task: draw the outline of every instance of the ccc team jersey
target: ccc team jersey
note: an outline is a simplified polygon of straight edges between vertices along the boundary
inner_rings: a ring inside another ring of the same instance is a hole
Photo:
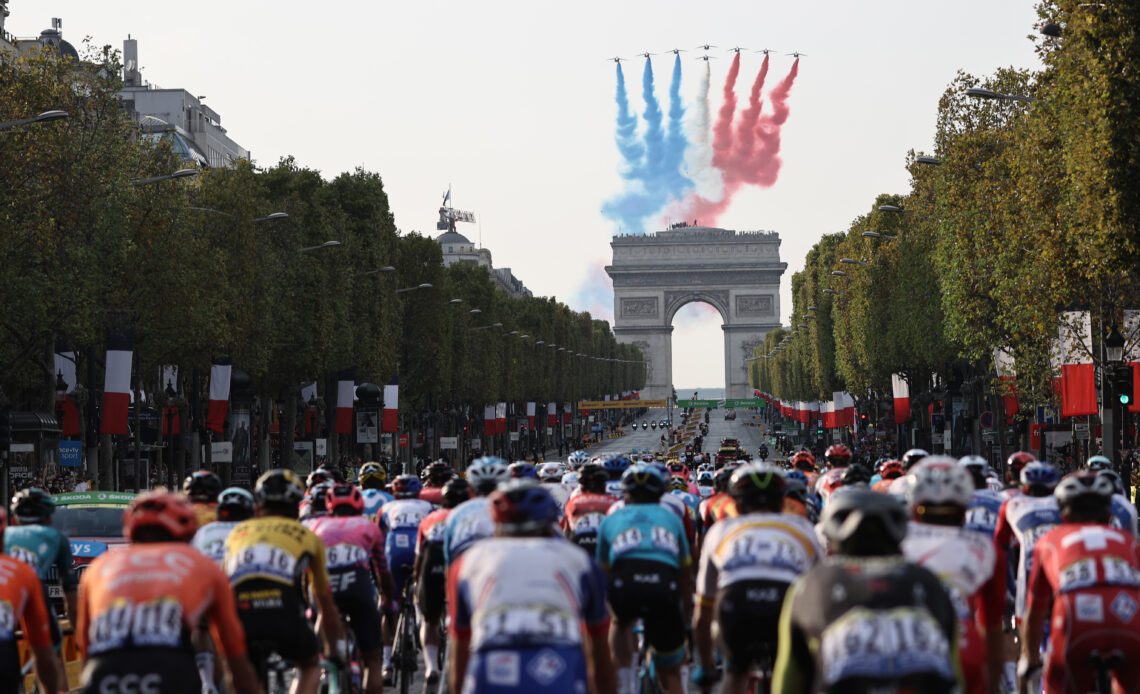
[[[23,638],[35,647],[46,647],[51,645],[51,638],[48,626],[48,614],[41,586],[32,568],[14,558],[0,555],[0,683],[9,691],[21,691],[22,682],[16,632],[17,626],[23,631]]]
[[[226,541],[223,565],[231,583],[237,588],[249,581],[261,581],[293,588],[299,592],[303,576],[307,573],[312,575],[313,590],[324,593],[331,589],[326,564],[326,547],[318,537],[296,520],[282,517],[262,517],[241,522],[231,532]]]
[[[613,567],[619,560],[632,559],[654,561],[675,568],[680,568],[692,564],[691,552],[682,520],[675,512],[658,503],[632,504],[612,510],[598,529],[597,559],[604,566]]]
[[[823,557],[823,551],[816,538],[813,526],[803,518],[787,514],[756,513],[727,519],[714,525],[705,538],[697,580],[697,594],[703,601],[712,602],[720,590],[738,582],[760,580],[791,583]]]

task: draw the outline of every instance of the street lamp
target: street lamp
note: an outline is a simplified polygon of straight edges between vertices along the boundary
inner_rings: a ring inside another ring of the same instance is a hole
[[[915,157],[915,162],[919,164],[934,166],[939,166],[943,163],[941,158],[928,155],[920,155]]]
[[[988,99],[1002,101],[1018,101],[1024,103],[1031,103],[1035,100],[1030,96],[1015,94],[1007,94],[984,88],[977,87],[965,90],[965,95],[973,98]]]
[[[134,186],[143,186],[165,181],[196,176],[201,172],[197,169],[188,168],[186,169],[180,169],[169,174],[150,177],[132,180],[131,183]]]
[[[70,114],[61,110],[49,110],[34,116],[5,122],[0,122],[0,131],[7,131],[27,125],[48,122],[68,118]]]
[[[829,273],[833,276],[842,277],[846,277],[847,275],[848,274],[844,271],[840,270],[834,270]]]
[[[342,245],[339,240],[329,240],[318,245],[300,248],[297,252],[304,253],[325,249],[338,247]]]
[[[899,206],[888,204],[883,204],[878,207],[879,212],[894,213],[902,213],[903,209]]]
[[[813,305],[809,305],[806,309],[807,311],[812,312],[816,311],[819,309],[817,307]]]
[[[411,287],[396,289],[394,293],[396,294],[400,294],[423,289],[429,289],[433,288],[433,285],[429,283],[423,283],[418,285]]]
[[[367,276],[370,275],[384,273],[384,274],[397,271],[394,267],[390,266],[386,266],[377,268],[356,274],[355,277]]]
[[[829,287],[821,289],[823,292],[832,295],[840,295],[843,293]]]
[[[883,232],[869,231],[865,231],[861,233],[862,238],[879,239],[886,239],[888,240],[896,238],[896,234],[892,234]]]
[[[866,266],[869,264],[865,261],[860,259],[844,258],[840,258],[839,261],[842,264],[858,265],[862,266]]]
[[[253,223],[258,223],[270,221],[275,221],[288,219],[289,217],[288,213],[279,211],[260,217],[253,218]]]
[[[481,309],[477,308],[474,308],[469,311],[470,316],[471,315],[478,315],[482,313]]]
[[[459,298],[454,298],[450,300],[449,299],[449,304],[454,305],[461,304],[463,303],[463,299]]]
[[[1109,334],[1105,339],[1105,345],[1106,361],[1119,365],[1123,360],[1123,354],[1125,343],[1125,338],[1114,325]]]

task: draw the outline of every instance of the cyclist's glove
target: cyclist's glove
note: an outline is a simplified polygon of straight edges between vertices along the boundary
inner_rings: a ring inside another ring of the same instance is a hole
[[[712,686],[720,680],[720,673],[715,667],[706,669],[701,666],[694,666],[691,670],[690,677],[692,684],[698,687],[707,688]]]
[[[346,639],[338,639],[333,645],[333,651],[331,655],[332,660],[341,665],[348,664],[350,656],[348,642]]]

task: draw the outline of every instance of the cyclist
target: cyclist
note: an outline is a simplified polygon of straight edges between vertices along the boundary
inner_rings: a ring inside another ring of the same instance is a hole
[[[903,465],[904,471],[908,472],[917,464],[930,455],[926,450],[919,448],[913,448],[906,451],[900,459]],[[897,495],[901,498],[905,498],[906,494],[906,488],[909,478],[906,474],[896,479],[888,489],[888,493]]]
[[[819,476],[816,482],[816,490],[826,504],[834,490],[842,486],[842,479],[847,467],[851,461],[852,452],[845,444],[833,444],[826,449],[824,457],[828,467],[827,471]]]
[[[929,456],[911,470],[907,496],[911,517],[906,538],[902,544],[903,554],[912,561],[931,570],[943,581],[956,611],[959,624],[959,657],[968,692],[979,694],[996,690],[1002,674],[1004,644],[1002,626],[1005,604],[1005,559],[997,552],[991,538],[963,528],[975,489],[970,474],[965,467],[946,456]]]
[[[255,510],[255,501],[253,495],[248,490],[238,487],[229,487],[219,494],[216,510],[217,520],[199,527],[192,540],[191,545],[220,565],[224,558],[225,541],[232,529],[239,523],[253,517]]]
[[[264,473],[255,484],[256,517],[238,524],[227,537],[223,565],[237,599],[238,615],[245,630],[246,642],[252,646],[267,647],[299,670],[294,691],[304,693],[316,692],[320,679],[319,657],[322,646],[305,616],[307,584],[320,614],[319,624],[328,652],[342,663],[346,660],[346,649],[340,616],[332,595],[326,560],[326,547],[318,537],[297,520],[298,508],[303,495],[301,480],[289,469],[279,468]]]
[[[964,527],[983,534],[990,538],[994,537],[1003,499],[1000,493],[989,489],[988,480],[989,465],[985,459],[976,455],[967,455],[957,461],[969,474],[973,482],[974,488],[967,510]]]
[[[786,486],[785,497],[783,512],[807,519],[813,526],[818,523],[820,511],[820,500],[810,489],[806,475],[800,470],[791,470],[784,473]]]
[[[813,489],[819,476],[816,470],[816,460],[814,455],[808,450],[801,450],[794,453],[789,460],[791,467],[805,473],[809,481],[809,487]]]
[[[435,506],[440,505],[443,486],[455,476],[453,468],[446,462],[439,460],[426,466],[422,473],[423,485],[419,498],[428,502]]]
[[[1002,497],[1007,498],[1021,494],[1022,492],[1020,485],[1021,471],[1028,464],[1037,460],[1033,454],[1023,451],[1018,451],[1013,453],[1007,458],[1006,465],[1006,487]]]
[[[1060,477],[1057,469],[1046,463],[1034,461],[1025,465],[1021,471],[1021,494],[1007,498],[1003,503],[998,516],[998,523],[994,537],[1000,552],[1011,552],[1015,542],[1020,548],[1016,569],[1014,614],[1019,623],[1024,612],[1028,578],[1031,573],[1033,552],[1036,541],[1060,522],[1058,505],[1053,493]]]
[[[509,473],[505,461],[496,457],[488,456],[474,460],[465,473],[469,482],[477,496],[453,508],[446,522],[444,545],[445,560],[450,564],[477,541],[490,536],[494,533],[487,496],[493,492],[499,484],[509,479]]]
[[[698,665],[692,672],[692,683],[704,688],[711,686],[716,680],[712,633],[715,620],[725,656],[726,686],[722,691],[730,694],[747,692],[750,673],[754,667],[770,668],[776,652],[780,609],[789,585],[823,557],[823,551],[815,537],[814,527],[800,516],[782,513],[787,487],[785,477],[778,468],[763,463],[740,466],[730,479],[729,490],[739,515],[719,523],[709,532],[702,551],[696,585],[696,611],[693,628]]]
[[[606,471],[608,478],[605,492],[615,499],[621,499],[623,494],[621,481],[624,473],[631,465],[631,461],[627,457],[620,455],[609,457],[601,461],[602,467]]]
[[[715,473],[712,471],[702,471],[697,473],[696,478],[696,485],[700,499],[709,498],[715,491]],[[688,491],[688,486],[686,483],[686,491]]]
[[[869,692],[884,691],[948,694],[960,688],[957,678],[957,620],[954,608],[938,578],[926,568],[905,561],[900,545],[907,532],[906,510],[896,497],[854,487],[833,496],[825,511],[821,526],[830,546],[837,551],[796,581],[784,602],[780,622],[779,643],[772,690],[780,692],[839,691]]]
[[[205,469],[196,471],[184,479],[182,491],[189,499],[194,508],[199,527],[202,527],[216,519],[216,509],[219,495],[223,489],[222,480],[214,473]]]
[[[873,491],[884,493],[888,493],[894,480],[905,475],[905,470],[901,461],[895,460],[887,460],[879,466],[878,481],[873,476],[871,482],[871,487]]]
[[[735,514],[731,497],[727,492],[729,481],[738,464],[726,464],[715,473],[713,483],[714,492],[709,498],[701,500],[699,514],[702,527],[707,531],[716,521]]]
[[[549,463],[544,463],[538,466],[538,479],[543,485],[547,487],[547,490],[558,505],[560,509],[564,508],[569,497],[569,493],[562,485],[562,478],[565,473],[562,463],[551,462]]]
[[[606,610],[605,581],[594,560],[562,539],[550,537],[560,511],[544,487],[529,480],[512,481],[493,493],[490,500],[496,536],[478,543],[456,560],[449,572],[447,587],[450,620],[449,679],[451,692],[545,692],[556,693],[613,692],[613,672],[606,636],[609,620]]]
[[[580,493],[570,498],[566,505],[561,522],[564,533],[573,542],[594,556],[596,552],[597,542],[597,532],[606,514],[616,501],[606,493],[608,475],[601,465],[591,463],[580,468],[579,477]]]
[[[1132,535],[1137,537],[1137,511],[1135,506],[1124,494],[1123,484],[1118,473],[1114,470],[1110,460],[1101,454],[1089,458],[1085,468],[1107,478],[1113,483],[1114,492],[1111,504],[1112,524],[1116,527],[1124,530]]]
[[[1135,691],[1140,680],[1140,635],[1137,631],[1135,617],[1140,608],[1140,545],[1134,537],[1110,526],[1110,506],[1113,493],[1111,482],[1089,470],[1068,475],[1055,489],[1054,496],[1060,509],[1061,523],[1039,539],[1035,547],[1029,583],[1029,596],[1021,633],[1021,655],[1018,672],[1023,692],[1029,675],[1042,668],[1041,647],[1046,620],[1051,620],[1048,651],[1044,669],[1044,690],[1051,693],[1101,691],[1096,684],[1097,668],[1092,658],[1098,651],[1105,659],[1115,652],[1123,656],[1113,669],[1117,691]]]
[[[361,467],[358,473],[358,481],[361,488],[365,506],[364,514],[371,520],[375,521],[382,506],[394,498],[388,492],[384,491],[388,481],[388,473],[385,467],[377,462],[366,462]]]
[[[688,484],[681,478],[673,477],[669,479],[669,493],[678,498],[685,504],[686,509],[689,520],[698,530],[698,535],[700,528],[700,521],[699,510],[701,498],[693,494],[688,491]]]
[[[405,588],[415,566],[415,549],[420,523],[433,509],[433,504],[418,498],[422,488],[420,480],[413,475],[399,475],[392,482],[392,492],[395,500],[384,505],[379,515],[379,526],[385,536],[385,551],[394,586],[393,600],[401,601],[405,600]],[[391,666],[392,641],[395,636],[395,629],[398,612],[388,611],[385,616],[388,626],[383,653],[384,680],[389,684],[394,683],[394,671]]]
[[[420,635],[426,669],[425,680],[429,686],[437,684],[441,674],[437,668],[440,640],[440,621],[443,613],[446,583],[446,565],[443,548],[446,520],[452,509],[471,498],[472,490],[470,483],[465,478],[457,477],[444,484],[439,508],[427,515],[419,525],[413,579],[416,590],[415,603],[421,616]]]
[[[234,691],[258,691],[260,687],[247,657],[243,629],[235,611],[235,597],[221,568],[188,544],[197,529],[195,508],[181,495],[158,491],[135,497],[124,514],[124,533],[131,545],[96,557],[82,576],[76,633],[80,656],[86,663],[82,676],[83,692],[156,691],[198,694],[203,690],[189,636],[205,615],[215,639],[225,653]]]
[[[589,454],[583,450],[577,450],[571,453],[570,453],[567,459],[567,464],[570,470],[576,471],[584,465],[590,460]]]
[[[644,635],[654,652],[653,659],[663,687],[668,692],[681,692],[680,666],[685,657],[685,630],[693,587],[691,551],[682,520],[660,502],[667,486],[665,477],[653,467],[638,465],[629,468],[623,476],[624,507],[611,509],[598,530],[597,558],[610,579],[610,606],[615,618],[610,630],[610,641],[618,668],[619,686],[622,691],[636,689],[636,672],[631,666],[634,650],[632,629],[638,618],[644,623]]]
[[[364,503],[360,490],[352,484],[337,483],[325,492],[325,505],[329,514],[307,522],[306,526],[325,544],[327,566],[336,608],[346,619],[355,636],[363,668],[363,683],[365,692],[374,693],[382,691],[381,655],[382,637],[376,590],[378,582],[382,601],[387,604],[393,597],[392,581],[385,560],[383,535],[377,525],[363,515]]]
[[[325,505],[327,491],[337,483],[330,477],[321,480],[307,490],[298,508],[298,520],[306,521],[327,515],[328,511]]]
[[[53,648],[50,623],[55,621],[49,612],[43,589],[34,569],[15,557],[0,555],[0,612],[4,616],[0,627],[0,690],[7,692],[22,692],[24,676],[21,672],[19,645],[16,630],[18,625],[23,633],[23,638],[35,659],[36,678],[42,691],[57,692],[66,690],[66,679],[61,680],[60,675],[64,670]],[[7,512],[0,506],[0,551],[6,549],[4,545],[8,523]]]

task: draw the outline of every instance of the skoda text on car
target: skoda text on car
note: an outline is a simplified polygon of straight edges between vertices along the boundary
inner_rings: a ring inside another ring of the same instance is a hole
[[[76,492],[53,495],[56,506],[51,525],[68,537],[76,571],[80,574],[93,559],[113,547],[126,544],[122,529],[123,512],[136,494],[131,493],[94,491],[90,492]],[[62,599],[62,592],[53,568],[48,592],[53,600]]]

